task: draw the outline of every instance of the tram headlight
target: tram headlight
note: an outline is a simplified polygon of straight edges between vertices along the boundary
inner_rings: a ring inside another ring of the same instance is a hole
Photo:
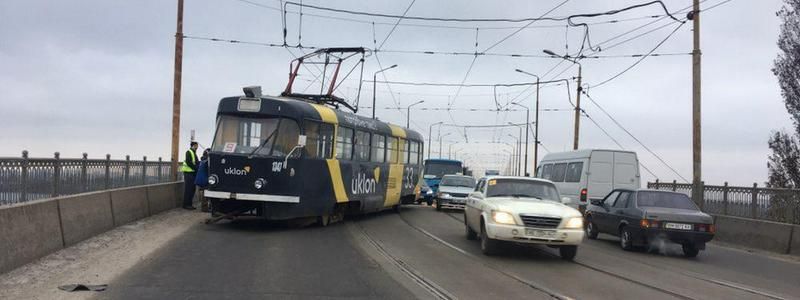
[[[216,185],[218,181],[218,179],[217,175],[213,175],[213,174],[208,177],[208,184],[214,186],[212,185]]]
[[[266,183],[264,179],[262,178],[258,178],[254,183],[254,187],[257,189],[262,189],[265,184]]]

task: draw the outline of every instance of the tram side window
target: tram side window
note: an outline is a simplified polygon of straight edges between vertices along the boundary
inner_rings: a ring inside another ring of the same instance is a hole
[[[304,149],[306,157],[327,159],[331,157],[333,146],[333,125],[325,123],[310,121],[305,121],[304,126],[307,139],[307,144]]]
[[[399,147],[400,151],[399,156],[400,154],[398,161],[399,163],[408,164],[408,158],[409,160],[408,154],[409,146],[409,142],[405,139],[400,138],[399,140],[400,142]]]
[[[355,131],[354,156],[356,160],[361,161],[370,161],[370,133],[363,131]]]
[[[398,161],[398,138],[393,137],[389,137],[387,140],[387,162],[392,163],[397,163]]]
[[[418,164],[419,162],[419,147],[419,143],[414,141],[410,141],[408,142],[409,146],[409,157],[407,163],[412,164]]]
[[[372,144],[372,151],[371,162],[377,162],[381,163],[385,162],[386,137],[382,135],[376,135],[373,135]]]
[[[353,129],[348,128],[344,127],[339,127],[337,134],[336,147],[336,157],[339,159],[345,159],[349,160],[352,159],[353,145]]]

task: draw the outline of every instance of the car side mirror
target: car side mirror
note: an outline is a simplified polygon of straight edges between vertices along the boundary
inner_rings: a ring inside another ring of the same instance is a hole
[[[590,201],[592,205],[594,205],[601,206],[603,201],[601,200],[603,199],[591,199]]]
[[[569,204],[573,201],[568,197],[562,197],[561,200],[562,204]]]

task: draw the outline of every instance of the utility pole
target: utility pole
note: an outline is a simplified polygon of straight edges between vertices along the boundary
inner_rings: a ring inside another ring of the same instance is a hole
[[[581,74],[582,70],[582,65],[578,64],[579,68],[578,70],[577,85],[577,92],[576,101],[575,114],[574,137],[574,141],[573,150],[577,150],[579,146],[579,139],[580,119],[580,115],[581,111],[580,106],[580,101],[582,88],[581,84],[582,76]]]
[[[701,62],[700,39],[700,9],[699,0],[693,0],[693,10],[690,14],[690,18],[693,22],[693,40],[692,63],[693,72],[692,97],[693,116],[692,120],[693,136],[693,200],[698,203],[703,200],[699,187],[702,179],[701,174]]]
[[[177,27],[175,37],[174,77],[173,98],[172,129],[171,162],[171,179],[176,182],[177,180],[179,149],[180,107],[181,109],[181,90],[182,68],[183,33],[182,29],[183,25],[183,14],[184,0],[178,0],[177,17]]]
[[[535,123],[534,142],[535,144],[534,149],[533,168],[533,172],[537,172],[538,162],[538,154],[539,140],[538,136],[539,122],[539,91],[540,81],[537,75],[536,93],[535,108]]]

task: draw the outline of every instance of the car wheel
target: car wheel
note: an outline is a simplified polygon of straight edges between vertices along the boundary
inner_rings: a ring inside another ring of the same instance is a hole
[[[442,209],[441,205],[441,201],[438,199],[436,199],[436,209],[437,211],[441,211]]]
[[[574,246],[561,246],[559,249],[559,253],[562,259],[567,260],[573,260],[577,253],[577,246],[572,245]]]
[[[628,251],[633,250],[633,239],[632,235],[630,231],[627,227],[622,227],[620,231],[620,245],[622,249]]]
[[[488,235],[486,231],[485,224],[482,224],[480,238],[481,236],[481,250],[483,254],[490,256],[498,254],[500,246],[500,241],[495,240],[488,237]]]
[[[682,245],[683,253],[684,251],[684,256],[689,257],[696,257],[699,253],[700,250],[693,244],[688,243]]]
[[[466,239],[469,240],[473,240],[477,239],[477,232],[476,232],[470,228],[466,219],[466,215],[465,218],[465,227]]]
[[[596,225],[595,225],[591,219],[589,219],[587,223],[586,230],[588,238],[593,240],[598,238],[599,232]]]
[[[427,206],[432,206],[433,202],[433,200],[429,198],[427,199],[426,200]]]

